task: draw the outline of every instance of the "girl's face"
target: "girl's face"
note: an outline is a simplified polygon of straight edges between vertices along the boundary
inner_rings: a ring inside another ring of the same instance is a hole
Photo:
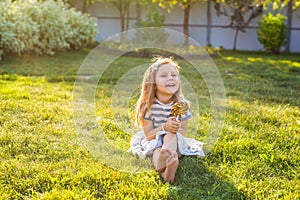
[[[180,85],[180,81],[178,71],[177,71],[175,66],[169,63],[166,64],[162,65],[161,65],[156,73],[156,94],[170,96],[174,95],[179,89]]]

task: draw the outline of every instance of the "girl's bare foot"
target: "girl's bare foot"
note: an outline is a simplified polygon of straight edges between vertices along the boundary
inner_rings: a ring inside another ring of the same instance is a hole
[[[167,164],[166,162],[168,158],[172,155],[171,151],[168,149],[160,149],[159,152],[158,157],[156,163],[156,170],[160,173],[162,173],[165,169]]]
[[[170,182],[168,183],[172,183],[174,180],[176,171],[178,167],[178,156],[176,152],[173,152],[175,153],[171,153],[173,154],[167,158],[166,163],[166,167],[165,171],[161,173],[161,174],[165,181]]]

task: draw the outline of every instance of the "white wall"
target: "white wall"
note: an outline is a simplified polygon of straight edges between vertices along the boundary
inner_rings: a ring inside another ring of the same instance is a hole
[[[114,6],[107,4],[96,2],[93,6],[89,7],[88,12],[90,15],[97,18],[98,27],[99,33],[96,38],[97,41],[102,41],[112,36],[121,32],[121,28],[119,16],[119,11]],[[134,28],[136,25],[136,9],[133,5],[130,8],[130,13],[129,28]]]
[[[95,3],[88,11],[91,15],[97,18],[99,33],[96,39],[99,41],[104,40],[111,36],[120,32],[120,23],[118,10],[112,6],[109,6],[103,3]],[[213,3],[211,3],[211,28],[210,43],[215,47],[222,46],[226,49],[233,49],[233,44],[235,31],[229,27],[223,27],[230,23],[229,19],[223,15],[217,16],[214,8],[213,7]],[[190,33],[190,37],[194,39],[202,45],[206,45],[207,35],[207,2],[203,1],[195,4],[191,7],[190,18],[190,25],[189,29]],[[250,28],[245,28],[246,32],[238,32],[237,49],[240,50],[254,50],[263,51],[263,46],[258,41],[256,32],[258,24],[257,23],[260,19],[260,17],[252,20],[250,24],[249,23]],[[176,7],[169,13],[162,11],[162,14],[166,15],[165,27],[176,31],[183,32],[183,9],[180,7]],[[292,22],[292,27],[297,29],[291,31],[291,35],[290,52],[300,52],[300,9],[298,9],[293,13]],[[136,27],[136,8],[133,4],[130,9],[130,18],[129,29]],[[142,8],[142,15],[146,15],[146,9]]]
[[[297,28],[299,29],[297,30],[292,30],[291,33],[291,44],[290,44],[292,52],[300,52],[300,8],[298,8],[294,13],[293,11],[292,22],[292,27]]]

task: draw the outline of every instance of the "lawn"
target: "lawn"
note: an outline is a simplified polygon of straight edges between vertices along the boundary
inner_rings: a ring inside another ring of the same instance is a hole
[[[217,143],[205,158],[189,157],[182,157],[174,184],[164,183],[154,170],[138,173],[122,172],[102,162],[90,154],[84,146],[77,134],[73,111],[72,98],[75,77],[80,65],[88,54],[89,48],[85,50],[58,54],[54,56],[37,57],[33,56],[17,57],[7,54],[0,63],[0,160],[0,199],[169,199],[300,199],[300,151],[299,147],[300,125],[300,54],[273,55],[251,52],[223,52],[220,56],[212,58],[219,68],[226,90],[226,116],[224,126]],[[128,71],[132,66],[150,60],[147,58],[123,57],[116,60],[103,75],[96,92],[96,115],[101,117],[98,122],[108,139],[116,139],[126,148],[132,133],[121,130],[114,118],[114,109],[110,107],[113,88],[124,72]],[[200,116],[194,116],[194,121],[199,121],[200,125],[195,129],[192,122],[189,127],[195,131],[195,137],[201,139],[209,129],[210,109],[204,82],[199,81],[188,68],[181,67],[183,75],[190,77],[190,81],[199,84],[195,90],[202,88],[205,94],[199,107]],[[184,67],[185,61],[178,61]]]

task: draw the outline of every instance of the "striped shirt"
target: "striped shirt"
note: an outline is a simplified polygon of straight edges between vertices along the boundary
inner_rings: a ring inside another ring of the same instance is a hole
[[[167,104],[161,103],[158,99],[154,99],[153,104],[152,103],[150,112],[147,112],[144,118],[144,119],[152,121],[154,129],[164,123],[166,123],[168,119],[170,116],[171,109],[174,104],[174,102]],[[189,107],[188,110],[185,114],[181,116],[180,120],[183,121],[192,118]]]

